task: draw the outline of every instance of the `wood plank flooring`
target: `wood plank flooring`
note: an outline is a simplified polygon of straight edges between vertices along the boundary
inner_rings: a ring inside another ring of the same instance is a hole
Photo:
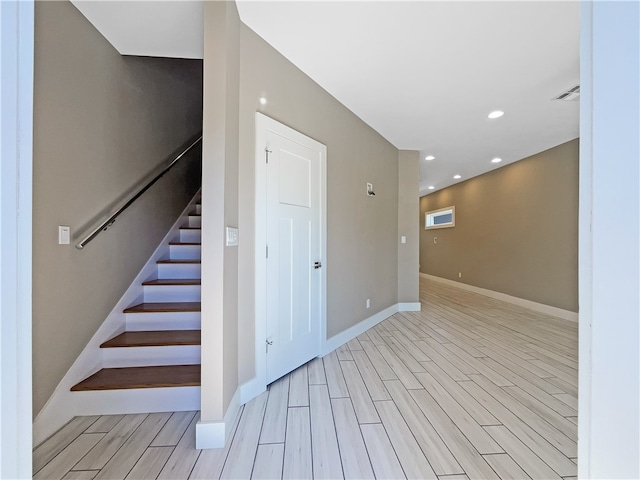
[[[101,344],[100,348],[137,347],[145,346],[200,345],[201,341],[201,330],[164,330],[162,331],[126,331],[119,335]]]
[[[577,324],[552,317],[421,278],[422,312],[399,312],[323,358],[312,361],[272,384],[269,390],[244,406],[233,428],[233,437],[224,449],[199,451],[194,448],[194,433],[198,412],[182,412],[76,418],[33,451],[34,479],[108,479],[321,478],[415,478],[441,480],[516,478],[547,479],[570,478],[577,476]]]
[[[72,391],[108,390],[121,389],[148,388],[192,386],[200,386],[201,367],[198,363],[193,365],[176,365],[144,367],[109,368],[102,369],[71,388]]]

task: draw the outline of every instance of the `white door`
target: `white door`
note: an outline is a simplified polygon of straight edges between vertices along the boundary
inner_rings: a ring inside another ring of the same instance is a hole
[[[321,214],[322,202],[322,169],[327,150],[323,145],[286,128],[275,131],[267,129],[266,135],[266,251],[266,384],[270,383],[320,354],[320,345],[323,277],[323,240]]]

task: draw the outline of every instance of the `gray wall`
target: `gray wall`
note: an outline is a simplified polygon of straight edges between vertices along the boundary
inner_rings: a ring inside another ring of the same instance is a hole
[[[575,312],[578,308],[578,183],[579,145],[577,139],[421,198],[420,203],[421,246],[420,257],[421,272],[499,292]],[[455,227],[430,230],[425,230],[425,212],[451,206],[456,208]],[[437,236],[437,244],[432,243]]]
[[[241,336],[239,344],[239,370],[240,384],[254,377],[254,268],[255,112],[259,111],[326,145],[328,150],[327,171],[327,336],[331,337],[383,309],[398,302],[398,150],[320,87],[246,26],[241,26],[240,96],[239,219],[242,240],[239,249],[239,279],[240,291],[238,319]],[[367,197],[366,182],[374,183],[376,197]],[[262,95],[269,101],[264,107],[259,104]],[[367,297],[371,299],[371,309],[365,307]]]
[[[159,243],[197,188],[199,181],[199,160],[192,158],[166,176],[122,216],[115,225],[80,252],[71,245],[57,245],[57,225],[70,225],[75,242],[94,221],[106,217],[117,201],[134,189],[172,153],[202,127],[202,61],[122,57],[69,2],[35,2],[34,157],[33,216],[33,414],[40,410],[68,369]]]

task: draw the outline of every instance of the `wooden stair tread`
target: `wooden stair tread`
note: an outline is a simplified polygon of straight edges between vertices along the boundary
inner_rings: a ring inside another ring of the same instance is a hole
[[[128,308],[124,310],[124,313],[140,313],[163,312],[200,312],[201,308],[201,302],[151,302],[149,303],[142,303]]]
[[[167,346],[200,345],[201,334],[200,330],[168,330],[164,331],[131,331],[125,332],[103,343],[99,348],[136,347]]]
[[[169,242],[169,245],[174,246],[201,246],[201,242]]]
[[[201,285],[201,279],[197,278],[192,279],[155,279],[146,281],[141,284],[144,286],[182,286],[197,285]]]
[[[80,391],[103,390],[148,388],[169,387],[200,386],[200,364],[196,365],[182,365],[112,368],[102,369],[71,388],[71,391]]]
[[[165,259],[163,260],[159,260],[155,263],[160,264],[200,264],[202,260],[196,259]]]
[[[181,229],[179,230],[201,230],[201,227],[197,227],[184,226],[179,228]]]

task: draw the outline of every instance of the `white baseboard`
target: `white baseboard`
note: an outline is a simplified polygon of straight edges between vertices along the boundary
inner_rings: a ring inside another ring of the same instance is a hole
[[[421,308],[419,301],[414,303],[397,303],[392,305],[345,330],[324,341],[321,350],[321,356],[324,356],[344,344],[391,316],[401,311],[419,311]]]
[[[478,287],[447,279],[428,274],[420,273],[420,277],[429,279],[458,288],[476,293],[526,308],[531,310],[560,318],[569,321],[577,323],[579,317],[578,313],[543,304],[498,292]]]
[[[225,432],[225,421],[217,422],[204,422],[200,419],[196,425],[196,449],[204,449],[223,448],[225,444],[226,433]]]
[[[242,405],[255,398],[261,394],[266,390],[266,385],[255,376],[253,379],[247,382],[240,386],[240,404]]]
[[[421,303],[419,302],[404,302],[398,304],[398,311],[421,311]]]
[[[218,421],[204,422],[200,419],[196,425],[196,449],[202,449],[223,448],[231,435],[231,430],[239,413],[241,404],[240,402],[241,388],[238,388],[235,393],[229,405],[222,421]]]

